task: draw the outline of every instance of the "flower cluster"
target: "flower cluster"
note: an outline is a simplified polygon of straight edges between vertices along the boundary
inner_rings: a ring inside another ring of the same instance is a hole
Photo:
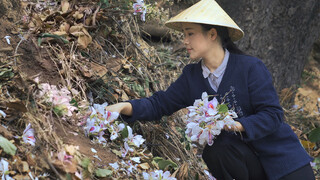
[[[86,124],[84,128],[87,136],[92,136],[96,139],[98,143],[106,143],[107,141],[105,134],[109,134],[109,139],[112,141],[119,139],[115,142],[121,142],[120,151],[115,150],[114,152],[123,159],[121,162],[110,163],[109,165],[111,168],[114,176],[120,177],[124,175],[127,176],[135,176],[142,171],[137,168],[144,169],[149,169],[150,167],[145,165],[140,161],[145,161],[146,157],[147,159],[151,158],[145,153],[144,154],[145,149],[141,151],[141,146],[145,140],[141,135],[134,135],[131,127],[117,120],[120,113],[107,111],[106,108],[109,104],[105,103],[103,104],[95,104],[90,108],[90,112],[86,120]],[[153,172],[149,172],[149,174],[145,172],[142,174],[145,179],[153,179],[172,180],[176,178],[170,177],[170,171],[163,172],[162,170],[156,170]]]
[[[65,87],[64,87],[59,90],[56,85],[51,85],[47,83],[41,83],[43,84],[39,84],[40,91],[38,95],[38,97],[43,98],[46,103],[52,103],[53,109],[58,115],[62,116],[66,115],[68,116],[72,116],[72,112],[77,109],[77,108],[69,103],[72,101],[71,92]],[[73,93],[78,93],[77,91],[73,89]]]
[[[156,170],[153,172],[149,173],[143,172],[143,176],[144,180],[176,180],[176,178],[172,177],[170,177],[170,172],[168,171],[164,172],[161,170]]]
[[[211,101],[208,100],[209,96],[206,92],[202,92],[202,99],[197,99],[192,106],[186,107],[189,111],[187,115],[187,128],[185,132],[191,139],[191,141],[198,141],[202,145],[206,143],[211,146],[213,143],[214,138],[220,134],[222,129],[226,126],[230,128],[235,125],[235,121],[232,119],[237,118],[237,114],[232,110],[228,110],[228,106],[225,104],[219,104],[218,100],[214,97]]]
[[[132,14],[136,15],[137,13],[141,13],[141,20],[144,21],[145,21],[145,16],[147,12],[147,9],[145,5],[143,0],[137,0],[137,2],[133,4],[134,13]]]
[[[140,145],[146,140],[140,135],[133,135],[131,127],[117,121],[116,121],[119,116],[119,113],[115,112],[106,111],[105,108],[109,105],[106,103],[102,104],[95,104],[91,107],[91,115],[87,118],[86,122],[85,131],[88,136],[93,136],[97,139],[99,143],[106,143],[107,141],[103,135],[107,132],[109,132],[111,141],[117,139],[121,134],[124,142],[124,148],[122,148],[122,156],[125,157],[128,152],[132,152],[134,151],[130,146],[140,147]]]

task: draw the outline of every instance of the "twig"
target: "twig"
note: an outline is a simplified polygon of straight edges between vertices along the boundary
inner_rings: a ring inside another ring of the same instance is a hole
[[[127,34],[123,29],[120,24],[116,21],[114,17],[112,15],[112,18],[113,20],[124,34],[134,46],[142,55],[145,59],[153,65],[157,65],[155,63],[150,60],[138,46],[133,41]]]
[[[95,10],[95,11],[92,18],[92,25],[95,26],[96,26],[96,16],[100,9],[101,5]]]
[[[14,64],[16,67],[16,63],[17,59],[16,61],[17,54],[17,51],[19,47],[22,42],[22,41],[26,40],[22,37],[21,38],[15,49],[15,52],[13,58],[14,56]]]
[[[47,164],[48,164],[50,168],[57,176],[60,180],[64,180],[64,179],[59,173],[53,165],[43,153],[42,153],[43,157],[43,158]],[[44,151],[40,151],[42,152]]]

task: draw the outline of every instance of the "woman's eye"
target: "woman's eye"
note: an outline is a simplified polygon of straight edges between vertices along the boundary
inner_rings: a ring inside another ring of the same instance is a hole
[[[194,34],[192,33],[188,33],[188,36],[192,36]]]

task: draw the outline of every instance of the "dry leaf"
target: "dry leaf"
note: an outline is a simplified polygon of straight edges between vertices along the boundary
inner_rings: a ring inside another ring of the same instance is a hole
[[[81,32],[83,27],[82,25],[78,25],[74,26],[71,26],[69,30],[71,34],[75,32]]]
[[[79,19],[83,18],[84,14],[83,16],[83,13],[81,13],[78,11],[76,11],[73,15],[73,16],[75,19]]]
[[[70,24],[69,24],[65,22],[61,24],[59,28],[61,30],[59,31],[64,31],[68,33],[70,28]]]
[[[104,76],[108,71],[104,66],[94,63],[91,63],[91,69],[94,73],[95,74],[100,77]]]
[[[66,145],[65,149],[67,153],[71,155],[76,155],[74,154],[78,151],[79,147],[80,146]]]
[[[61,2],[62,12],[65,13],[68,11],[70,5],[68,1],[67,0],[64,0]]]
[[[62,36],[66,36],[68,34],[64,31],[58,31],[51,33],[57,35]]]
[[[122,94],[121,97],[122,101],[128,101],[129,99],[128,95],[122,90]]]
[[[16,110],[22,112],[27,112],[27,109],[22,101],[18,99],[13,99],[15,100],[10,100],[10,102],[7,102],[6,105],[8,107]]]
[[[87,47],[92,41],[92,37],[91,36],[83,35],[84,36],[79,36],[78,39],[78,43],[80,47],[81,48],[86,49],[84,48],[88,48]]]
[[[309,149],[313,149],[315,147],[315,143],[313,143],[309,141],[304,140],[300,140],[302,145],[303,145],[304,148]]]
[[[22,172],[29,172],[29,166],[27,162],[26,161],[22,161],[21,164],[22,169],[21,167]]]
[[[142,169],[146,170],[150,168],[150,165],[147,163],[141,163],[143,164],[139,164],[138,167]]]

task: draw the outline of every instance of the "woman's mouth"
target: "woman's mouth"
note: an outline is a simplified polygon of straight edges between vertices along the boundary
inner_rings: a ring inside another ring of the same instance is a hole
[[[192,50],[193,49],[187,49],[187,51],[189,54]]]

